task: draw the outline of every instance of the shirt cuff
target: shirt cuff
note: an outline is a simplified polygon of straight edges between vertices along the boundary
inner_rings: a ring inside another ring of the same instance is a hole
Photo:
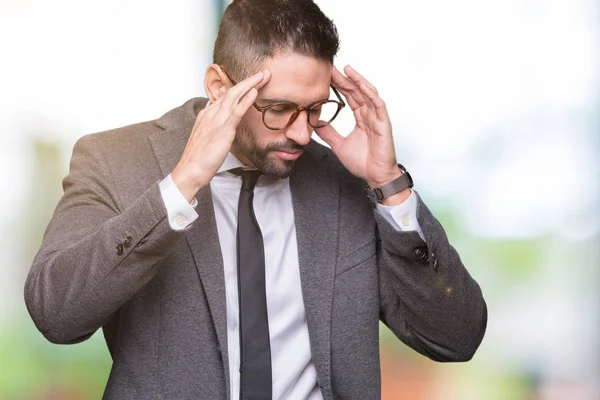
[[[416,216],[417,212],[417,197],[411,189],[411,193],[406,201],[398,205],[392,206],[386,206],[376,202],[376,208],[385,219],[398,231],[417,231],[421,239],[425,240]]]
[[[198,205],[197,198],[193,198],[190,205],[181,193],[173,181],[170,173],[159,184],[161,195],[167,211],[169,224],[173,230],[183,230],[199,217],[194,208]]]

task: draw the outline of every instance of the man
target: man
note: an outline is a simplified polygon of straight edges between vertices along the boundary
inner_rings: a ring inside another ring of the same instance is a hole
[[[85,340],[102,327],[113,361],[104,399],[376,399],[380,397],[378,321],[382,320],[404,343],[435,361],[463,361],[470,360],[482,339],[486,324],[486,307],[477,283],[470,277],[439,224],[411,187],[410,175],[397,165],[388,111],[374,86],[349,66],[341,73],[332,65],[339,43],[335,26],[311,0],[235,0],[225,11],[215,46],[214,62],[205,72],[206,99],[192,99],[157,120],[83,137],[75,145],[69,174],[64,181],[64,194],[48,227],[24,288],[28,309],[38,329],[53,343],[77,343]],[[345,107],[352,109],[357,127],[345,138],[328,123]],[[311,140],[313,130],[331,146],[331,150]]]

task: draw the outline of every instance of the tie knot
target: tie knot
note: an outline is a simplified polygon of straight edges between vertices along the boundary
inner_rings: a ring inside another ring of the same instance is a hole
[[[245,169],[241,168],[230,169],[229,172],[242,178],[242,186],[241,190],[245,190],[252,191],[256,184],[258,179],[262,173],[257,170],[249,170]]]

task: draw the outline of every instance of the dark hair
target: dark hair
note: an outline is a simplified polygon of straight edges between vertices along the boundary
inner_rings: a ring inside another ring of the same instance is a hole
[[[312,0],[234,0],[226,9],[221,21],[213,53],[213,62],[224,67],[233,78],[239,81],[256,72],[263,60],[280,52],[290,51],[332,62],[339,48],[339,39],[336,27]]]

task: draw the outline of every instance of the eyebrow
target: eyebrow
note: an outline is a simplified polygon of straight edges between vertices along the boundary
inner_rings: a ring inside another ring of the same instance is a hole
[[[298,104],[294,102],[287,99],[267,98],[257,98],[256,101],[259,102],[270,103],[268,104],[277,103],[291,103],[297,105],[299,105]],[[327,98],[323,98],[307,104],[313,104],[322,101],[329,100],[329,96],[325,97]]]
[[[281,102],[290,103],[294,103],[289,100],[285,99],[267,98],[257,98],[256,101],[264,102],[269,103],[276,103]]]

